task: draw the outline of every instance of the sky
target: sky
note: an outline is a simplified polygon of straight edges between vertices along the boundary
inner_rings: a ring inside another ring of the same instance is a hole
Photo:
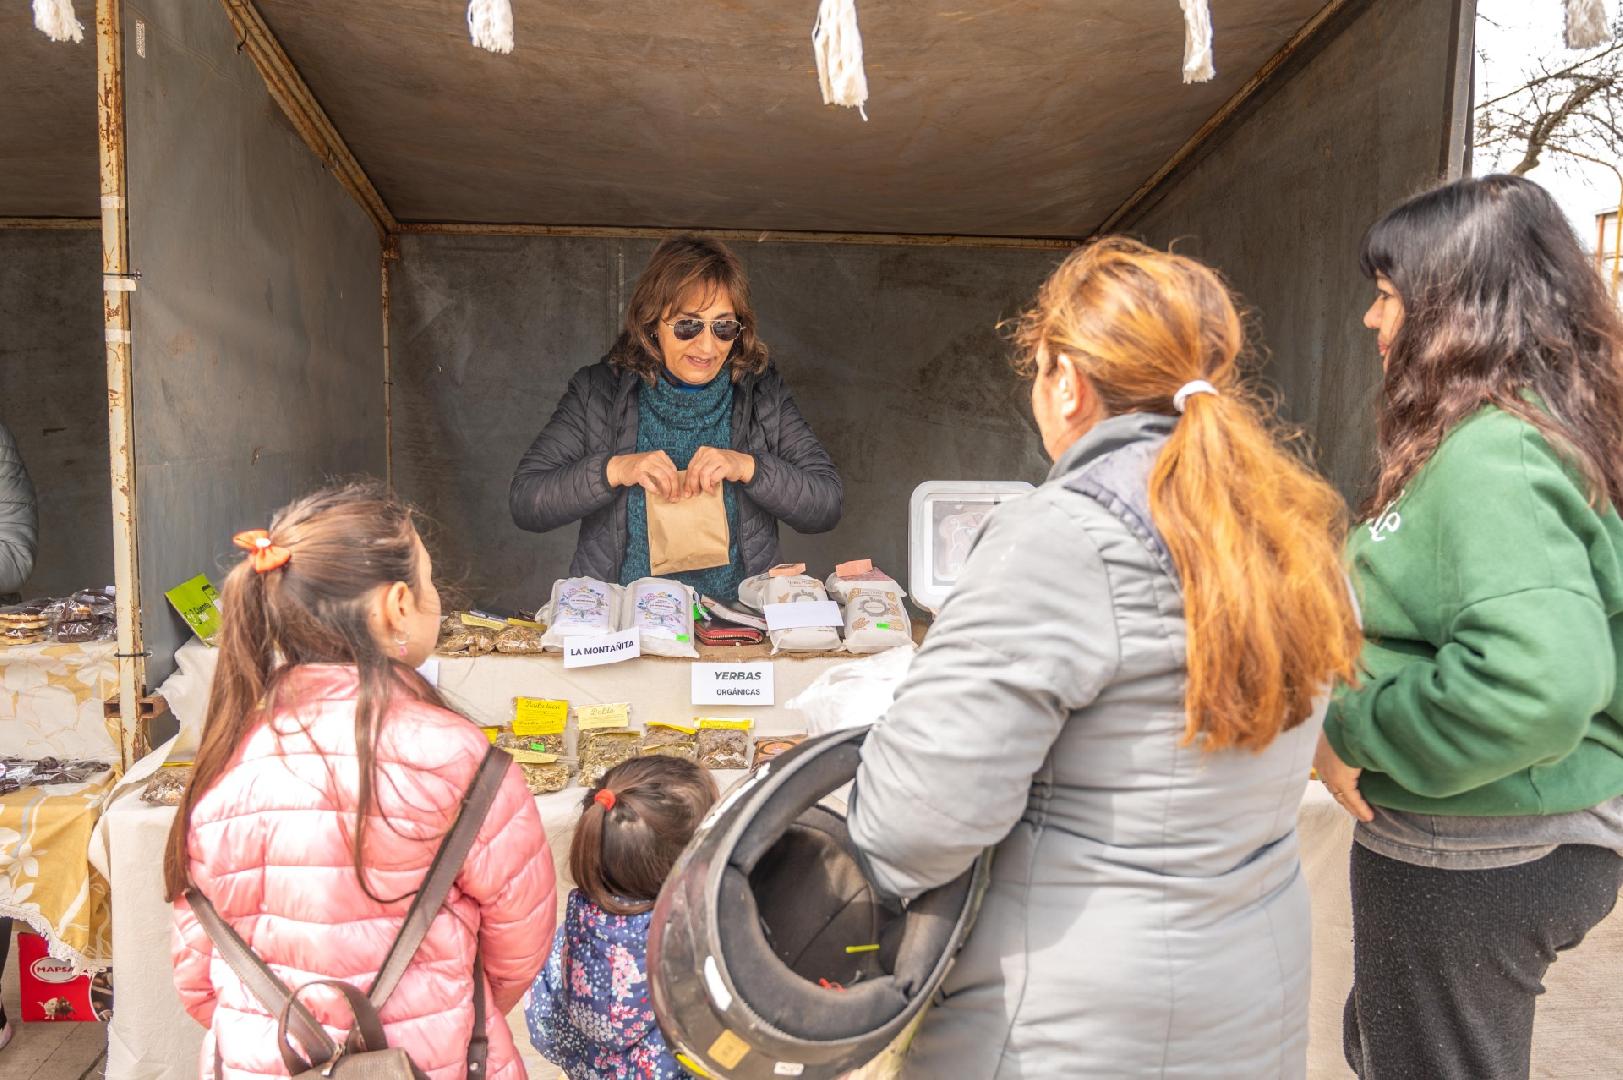
[[[1563,46],[1564,6],[1560,0],[1478,0],[1476,101],[1486,100],[1522,82],[1540,56],[1560,59],[1581,54],[1567,52]],[[1586,246],[1594,247],[1595,213],[1619,206],[1620,192],[1618,177],[1606,167],[1582,162],[1566,161],[1542,164],[1527,175],[1549,189],[1570,216]],[[1478,153],[1472,171],[1481,174],[1512,166],[1519,155],[1505,155],[1510,159],[1499,163]],[[1606,0],[1609,13],[1616,16],[1620,0]]]

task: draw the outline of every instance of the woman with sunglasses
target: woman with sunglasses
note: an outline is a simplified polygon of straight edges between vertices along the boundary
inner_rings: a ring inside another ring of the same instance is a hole
[[[758,336],[746,278],[736,256],[716,240],[686,235],[661,243],[633,289],[619,340],[601,361],[576,372],[551,419],[519,463],[510,490],[510,506],[516,525],[541,533],[578,521],[581,528],[569,574],[628,584],[650,573],[646,495],[676,500],[721,489],[728,522],[729,560],[725,566],[670,575],[709,596],[735,600],[739,582],[778,563],[778,524],[782,521],[801,533],[826,532],[838,524],[843,502],[842,483],[833,463],[801,414]]]

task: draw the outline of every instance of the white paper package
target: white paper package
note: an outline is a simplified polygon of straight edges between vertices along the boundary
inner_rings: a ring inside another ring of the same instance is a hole
[[[875,588],[865,585],[848,590],[844,608],[845,650],[857,654],[875,653],[912,644],[911,625],[899,592],[882,587]]]
[[[766,585],[772,579],[769,573],[761,573],[745,579],[740,584],[738,590],[738,600],[741,605],[758,613],[762,611],[766,603]]]
[[[803,575],[768,577],[765,585],[763,605],[793,603],[826,602],[829,598],[823,584],[814,578]],[[838,650],[841,646],[839,631],[832,627],[804,627],[770,632],[774,653],[785,651],[821,652]]]
[[[697,598],[691,587],[670,580],[650,577],[640,579],[625,587],[626,612],[621,625],[640,630],[641,652],[646,655],[688,658],[697,658],[698,654],[695,642],[694,609]]]
[[[623,587],[588,578],[570,578],[556,581],[544,616],[548,625],[542,643],[544,648],[561,652],[565,638],[579,636],[597,636],[615,632],[623,628],[621,609],[625,591]]]

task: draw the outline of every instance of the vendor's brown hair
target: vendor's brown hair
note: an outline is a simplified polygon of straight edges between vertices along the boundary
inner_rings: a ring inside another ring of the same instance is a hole
[[[1371,520],[1396,500],[1454,427],[1489,404],[1528,422],[1566,459],[1585,484],[1592,505],[1623,505],[1623,316],[1558,205],[1542,187],[1520,176],[1496,175],[1457,181],[1418,195],[1385,214],[1366,234],[1359,259],[1366,276],[1388,278],[1403,305],[1403,321],[1389,344],[1378,422],[1378,476],[1362,514]]]
[[[228,574],[221,592],[222,623],[218,641],[218,660],[209,698],[204,729],[193,772],[169,834],[164,866],[166,896],[172,903],[190,886],[189,841],[192,811],[199,797],[229,770],[247,737],[284,704],[280,695],[287,677],[298,665],[324,663],[354,666],[360,678],[354,718],[359,775],[352,862],[363,889],[374,901],[392,902],[371,892],[364,870],[365,824],[375,805],[375,743],[380,723],[395,695],[445,707],[437,691],[409,666],[387,655],[374,639],[368,623],[368,603],[375,591],[401,581],[415,591],[421,567],[412,512],[374,483],[330,487],[295,501],[276,515],[269,530],[271,542],[292,552],[286,566],[261,574],[246,559]]]
[[[581,814],[570,847],[570,872],[578,887],[602,910],[619,916],[650,911],[667,877],[706,813],[718,798],[718,790],[708,771],[692,762],[670,756],[654,755],[635,758],[609,769],[599,786],[584,795]],[[610,809],[598,797],[600,790],[613,794]]]
[[[695,289],[703,289],[706,298],[725,291],[730,299],[732,311],[742,328],[727,357],[734,382],[749,374],[761,373],[768,367],[768,347],[760,340],[746,275],[735,254],[718,240],[686,233],[660,243],[638,279],[626,308],[623,331],[609,354],[610,363],[621,370],[635,372],[651,385],[665,368],[658,340],[659,321],[677,315],[677,306]]]
[[[1352,679],[1362,640],[1340,554],[1348,526],[1347,508],[1335,490],[1287,447],[1291,440],[1241,378],[1244,331],[1234,300],[1216,273],[1196,261],[1119,238],[1106,238],[1071,255],[1048,280],[1019,328],[1025,374],[1051,378],[1059,354],[1072,358],[1111,415],[1139,412],[1177,416],[1173,396],[1188,382],[1205,379],[1219,392],[1190,396],[1151,472],[1149,507],[1181,579],[1187,631],[1186,743],[1199,739],[1205,749],[1264,748],[1280,733],[1304,722],[1335,679]]]

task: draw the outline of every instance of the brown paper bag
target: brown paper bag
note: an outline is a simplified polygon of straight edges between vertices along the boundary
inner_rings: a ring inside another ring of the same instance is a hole
[[[659,577],[677,572],[706,569],[729,563],[729,530],[722,488],[719,484],[716,489],[708,494],[701,492],[677,502],[670,502],[651,492],[646,497],[651,576]],[[678,485],[684,483],[686,472],[677,472]]]

